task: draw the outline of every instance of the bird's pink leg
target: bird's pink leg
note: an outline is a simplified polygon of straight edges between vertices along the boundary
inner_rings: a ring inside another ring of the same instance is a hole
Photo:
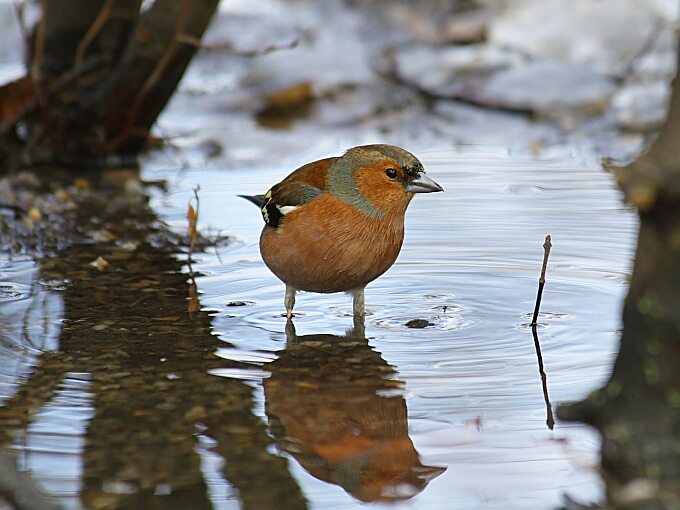
[[[295,303],[296,293],[296,289],[290,285],[286,285],[286,289],[284,301],[285,306],[287,319],[291,319],[293,315],[292,313]]]
[[[364,291],[365,287],[363,287],[349,291],[349,292],[353,297],[353,314],[356,316],[365,316],[365,302]]]

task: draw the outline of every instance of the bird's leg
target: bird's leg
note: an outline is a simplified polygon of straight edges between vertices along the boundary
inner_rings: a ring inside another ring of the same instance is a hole
[[[349,292],[353,295],[353,312],[355,316],[364,316],[365,312],[365,308],[364,287],[360,287],[362,288],[355,289]]]
[[[285,306],[286,310],[286,315],[289,320],[292,318],[292,311],[295,304],[296,293],[296,289],[290,285],[286,285],[286,289],[284,301]]]

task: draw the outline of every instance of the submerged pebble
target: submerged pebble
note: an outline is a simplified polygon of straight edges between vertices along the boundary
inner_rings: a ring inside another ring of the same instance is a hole
[[[405,325],[410,328],[417,329],[421,329],[433,325],[429,320],[425,319],[413,319],[408,321]]]

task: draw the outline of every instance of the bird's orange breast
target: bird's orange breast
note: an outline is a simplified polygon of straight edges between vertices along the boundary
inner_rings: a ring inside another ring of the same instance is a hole
[[[400,251],[404,234],[404,212],[377,218],[369,216],[330,194],[323,195],[287,214],[277,229],[265,226],[260,239],[260,249],[264,261],[271,271],[285,283],[299,290],[326,293],[347,291],[362,287],[382,274],[394,263]]]

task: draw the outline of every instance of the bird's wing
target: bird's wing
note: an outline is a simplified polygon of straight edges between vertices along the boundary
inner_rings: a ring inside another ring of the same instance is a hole
[[[308,203],[323,193],[321,189],[315,187],[308,184],[293,182],[282,182],[270,190],[263,196],[267,200],[262,207],[262,213],[266,223],[270,226],[277,228],[281,220],[285,215],[303,205]]]
[[[328,168],[337,158],[326,158],[303,166],[296,170],[282,181],[271,188],[263,197],[265,201],[261,207],[263,216],[267,225],[277,228],[282,218],[290,212],[310,202],[322,194],[326,186],[326,180]]]

